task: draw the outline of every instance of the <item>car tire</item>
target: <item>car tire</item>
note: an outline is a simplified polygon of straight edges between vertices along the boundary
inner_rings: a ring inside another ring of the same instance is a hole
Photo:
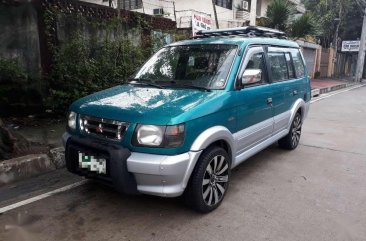
[[[216,146],[212,146],[205,150],[201,155],[196,165],[184,194],[184,199],[186,204],[195,210],[202,213],[207,213],[213,211],[220,205],[224,198],[229,186],[231,163],[229,155],[223,148]]]
[[[297,111],[293,120],[289,133],[284,137],[278,141],[279,146],[284,149],[288,150],[292,150],[296,149],[299,143],[301,135],[302,123],[302,118],[300,113],[298,112]]]

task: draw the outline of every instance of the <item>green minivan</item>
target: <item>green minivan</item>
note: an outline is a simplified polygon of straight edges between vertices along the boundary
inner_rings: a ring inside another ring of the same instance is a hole
[[[284,149],[293,150],[298,146],[303,122],[308,113],[311,96],[310,81],[299,46],[296,42],[287,40],[283,32],[266,28],[249,26],[240,28],[202,31],[193,39],[174,43],[159,50],[132,76],[129,82],[82,98],[74,102],[69,109],[67,130],[63,136],[66,164],[67,168],[70,172],[100,181],[115,188],[119,191],[130,194],[142,193],[166,197],[177,197],[183,195],[188,205],[201,212],[210,212],[219,206],[228,191],[230,179],[230,170],[261,150],[276,142]]]

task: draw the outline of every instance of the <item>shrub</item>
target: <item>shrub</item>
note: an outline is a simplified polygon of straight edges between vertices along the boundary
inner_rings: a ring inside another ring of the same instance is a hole
[[[25,80],[27,77],[23,69],[21,68],[16,60],[17,59],[0,59],[0,83],[4,83],[5,82],[7,83],[16,81],[21,80]]]
[[[56,55],[50,82],[50,95],[47,101],[47,106],[57,113],[63,113],[73,101],[94,92],[124,83],[145,60],[151,53],[138,46],[134,46],[130,40],[122,38],[111,41],[106,39],[104,42],[91,41],[85,38],[80,34],[76,34],[72,40],[61,47]]]
[[[291,29],[291,36],[295,38],[304,38],[310,35],[316,35],[318,32],[318,26],[316,21],[313,16],[312,14],[306,13],[297,19],[292,23],[290,27]]]

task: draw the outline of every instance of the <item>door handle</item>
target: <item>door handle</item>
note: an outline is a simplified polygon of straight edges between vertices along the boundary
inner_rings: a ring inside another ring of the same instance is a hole
[[[267,104],[272,106],[273,102],[272,98],[268,98],[267,100]]]

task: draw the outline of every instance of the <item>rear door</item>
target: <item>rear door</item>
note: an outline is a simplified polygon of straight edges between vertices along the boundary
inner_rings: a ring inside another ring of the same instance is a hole
[[[260,69],[262,73],[261,81],[258,83],[241,86],[240,83],[235,87],[239,89],[236,93],[237,107],[237,126],[238,132],[234,134],[237,145],[237,155],[238,155],[249,149],[272,136],[273,126],[272,97],[272,89],[268,81],[268,79],[264,49],[262,46],[255,46],[248,49],[244,57],[244,61],[241,69],[238,75],[242,74],[246,70],[256,70]]]
[[[296,77],[296,73],[293,58],[293,54],[296,49],[275,47],[269,47],[268,50],[269,67],[270,71],[269,72],[272,84],[273,90],[273,102],[274,124],[274,128],[273,133],[274,135],[288,128],[288,124],[292,115],[290,111],[293,105],[298,98],[303,95],[302,83],[300,79]]]

